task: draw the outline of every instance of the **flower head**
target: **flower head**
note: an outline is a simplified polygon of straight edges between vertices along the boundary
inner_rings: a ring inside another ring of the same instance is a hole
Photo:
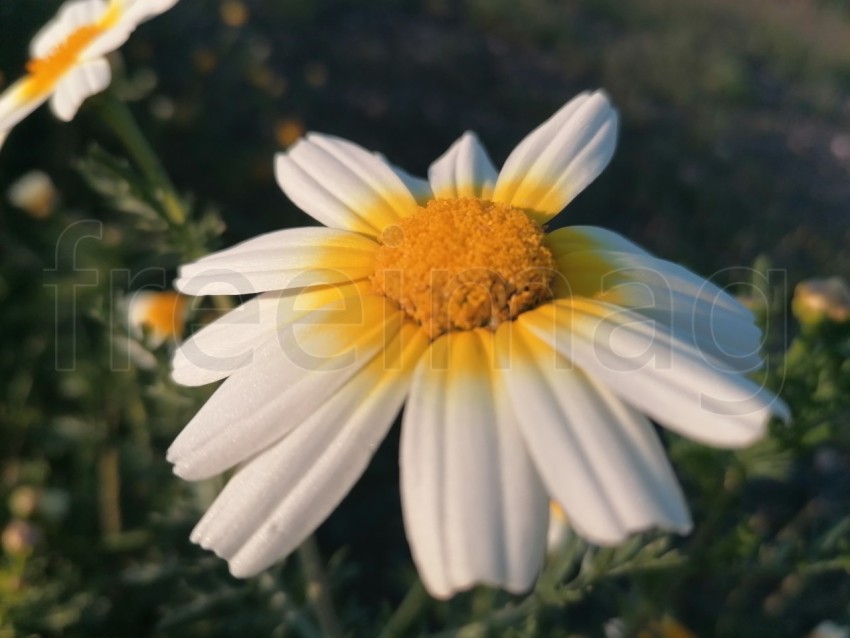
[[[799,321],[805,325],[816,325],[826,320],[836,323],[850,322],[850,287],[841,277],[831,277],[824,279],[811,279],[800,282],[796,287],[792,301],[792,310]]]
[[[131,328],[140,332],[147,330],[151,345],[155,347],[160,345],[168,339],[179,339],[182,334],[187,310],[188,298],[173,291],[140,291],[133,294],[128,303],[128,322]]]
[[[56,204],[57,192],[53,182],[47,174],[38,170],[32,170],[19,178],[7,189],[7,197],[10,203],[22,209],[37,219],[42,219],[51,215]]]
[[[657,258],[617,234],[595,227],[569,227],[546,234],[543,226],[594,179],[612,158],[618,117],[603,92],[578,95],[521,142],[498,172],[473,133],[466,133],[430,167],[428,181],[415,178],[351,142],[312,133],[275,160],[279,186],[300,207],[326,226],[285,230],[266,234],[182,267],[176,285],[184,294],[261,294],[192,336],[175,354],[173,376],[180,384],[195,385],[226,379],[168,450],[177,475],[195,481],[241,466],[192,533],[193,540],[227,559],[234,575],[250,577],[293,550],[332,511],[357,480],[404,404],[400,459],[404,522],[415,562],[430,593],[442,598],[481,582],[518,592],[531,587],[545,554],[550,499],[558,503],[577,532],[597,544],[616,544],[632,533],[656,526],[687,533],[692,520],[650,418],[678,433],[709,444],[737,448],[761,437],[771,413],[787,414],[780,401],[744,375],[760,365],[760,333],[750,312],[720,289],[683,268]]]
[[[62,121],[70,121],[86,98],[107,88],[111,78],[110,67],[104,56],[122,45],[141,22],[172,7],[178,0],[71,0],[62,6],[54,19],[42,28],[30,43],[30,60],[26,66],[27,75],[14,83],[0,95],[0,146],[12,127],[49,99],[53,113]]]

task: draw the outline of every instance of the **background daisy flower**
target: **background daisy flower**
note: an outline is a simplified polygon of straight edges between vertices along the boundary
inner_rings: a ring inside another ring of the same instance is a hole
[[[569,227],[545,234],[543,226],[602,171],[614,153],[618,116],[603,92],[578,95],[523,140],[498,172],[473,133],[466,133],[430,167],[427,181],[415,178],[350,142],[312,133],[275,160],[279,185],[298,206],[328,227],[278,230],[183,266],[175,286],[189,295],[261,293],[191,337],[175,355],[173,376],[180,384],[197,385],[227,379],[171,446],[168,456],[179,476],[195,481],[240,467],[191,535],[193,540],[228,560],[233,575],[252,576],[295,549],[331,512],[360,476],[402,406],[401,487],[405,527],[415,562],[429,592],[442,598],[481,582],[519,593],[532,585],[544,558],[550,499],[558,503],[576,531],[595,544],[616,544],[632,533],[656,526],[685,533],[692,527],[687,506],[649,418],[674,431],[707,444],[737,448],[761,438],[771,414],[788,415],[781,401],[744,375],[760,366],[760,333],[750,312],[720,289],[683,268],[657,258],[620,236],[596,227]]]
[[[188,298],[173,291],[139,291],[132,294],[128,304],[128,323],[131,328],[140,333],[147,330],[149,338],[149,342],[152,347],[157,347],[167,340],[179,340],[183,332],[187,310]]]
[[[111,71],[105,55],[121,46],[140,23],[172,7],[178,0],[73,0],[62,5],[55,18],[44,26],[33,39],[30,46],[30,60],[26,66],[27,74],[7,88],[0,96],[0,146],[13,127],[46,101],[50,101],[51,110],[62,121],[71,121],[85,99],[105,89],[111,80]]]

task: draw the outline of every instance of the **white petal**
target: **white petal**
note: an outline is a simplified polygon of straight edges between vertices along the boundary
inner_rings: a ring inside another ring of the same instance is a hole
[[[194,295],[243,294],[335,283],[346,283],[369,276],[373,270],[374,252],[377,246],[372,240],[354,233],[327,228],[309,227],[278,231],[259,236],[181,267],[175,285],[181,292]]]
[[[35,59],[47,57],[56,47],[64,42],[74,33],[82,27],[95,24],[103,17],[107,10],[109,4],[104,0],[73,0],[62,5],[56,16],[43,27],[36,35],[31,42],[30,49],[30,57]]]
[[[493,197],[497,201],[526,209],[540,222],[545,222],[560,212],[567,204],[599,175],[611,159],[616,145],[618,122],[617,114],[603,91],[585,93],[573,99],[524,139],[509,156],[500,172]]]
[[[123,7],[114,23],[108,24],[102,35],[96,38],[80,55],[85,59],[90,59],[102,56],[117,49],[126,42],[129,37],[139,24],[169,9],[176,4],[177,0],[123,0]]]
[[[430,593],[443,599],[478,582],[501,586],[517,593],[529,589],[537,573],[545,550],[548,501],[521,440],[509,405],[493,396],[497,389],[490,382],[491,357],[476,332],[457,332],[437,340],[417,368],[404,416],[400,453],[402,502],[406,531],[420,575]]]
[[[124,12],[122,19],[134,22],[136,24],[140,23],[164,12],[175,6],[178,0],[124,0]]]
[[[286,327],[256,348],[251,364],[236,372],[222,384],[176,439],[168,451],[168,460],[175,464],[174,472],[189,481],[207,478],[220,473],[267,447],[299,425],[382,350],[401,328],[404,316],[381,297],[351,298],[350,307],[343,310],[321,309],[308,315],[295,325]]]
[[[356,376],[328,402],[314,406],[315,412],[303,425],[251,461],[233,477],[192,533],[192,540],[229,561],[231,572],[238,577],[252,576],[292,551],[330,514],[360,476],[394,420],[408,390],[410,365],[386,369],[379,357],[367,370]],[[417,327],[408,324],[403,330],[404,356],[413,362],[426,347],[424,333]]]
[[[429,167],[429,181],[435,198],[476,198],[487,199],[491,197],[498,174],[485,150],[474,133],[466,132],[439,158]]]
[[[69,121],[74,117],[83,101],[90,96],[100,92],[109,85],[111,78],[111,71],[108,63],[103,57],[78,64],[69,70],[58,83],[50,100],[50,105],[53,112],[60,120]]]
[[[617,395],[664,426],[700,442],[723,447],[738,447],[750,444],[762,437],[772,413],[788,419],[787,407],[770,392],[740,374],[712,365],[704,355],[663,328],[660,324],[631,311],[598,301],[573,299],[559,301],[521,315],[518,322],[596,380],[603,382]]]
[[[29,55],[33,58],[45,58],[82,27],[99,24],[103,29],[103,33],[92,41],[81,53],[81,59],[90,60],[101,57],[121,46],[127,39],[138,24],[172,7],[178,0],[114,0],[109,4],[103,0],[74,0],[63,5],[56,17],[41,29],[31,42]]]
[[[495,403],[495,412],[492,425],[498,432],[500,457],[494,460],[501,473],[501,481],[498,487],[501,491],[504,537],[504,551],[506,564],[506,577],[499,585],[510,591],[517,593],[529,590],[537,578],[545,551],[545,541],[548,531],[549,499],[522,437],[519,424],[507,388],[501,378],[492,378]]]
[[[594,267],[599,272],[594,272],[602,289],[609,289],[629,283],[640,284],[659,293],[665,292],[664,298],[676,294],[702,301],[726,313],[730,313],[750,323],[754,321],[753,313],[724,291],[711,282],[672,262],[656,258],[651,255],[610,251],[588,250],[555,255],[559,270],[564,274],[569,282],[571,273],[586,274],[588,267]]]
[[[555,230],[547,234],[546,243],[556,256],[582,250],[597,250],[632,253],[649,256],[650,253],[638,245],[619,234],[600,227],[576,225]]]
[[[264,293],[228,312],[194,334],[178,348],[172,361],[172,379],[181,385],[198,386],[219,380],[250,364],[258,347],[274,333],[276,326],[274,321],[280,302],[280,296],[291,291]]]
[[[26,88],[29,80],[25,77],[6,88],[0,95],[0,133],[7,135],[12,128],[46,101],[47,96],[41,96],[34,99],[28,98]]]
[[[518,330],[507,326],[497,333],[497,346],[506,385],[509,389],[525,441],[551,496],[563,507],[572,525],[581,535],[598,544],[619,543],[631,533],[657,526],[684,532],[690,529],[691,521],[680,489],[656,435],[648,420],[576,369],[569,369],[564,361],[555,357],[551,347]]]
[[[127,41],[137,25],[135,22],[126,20],[122,19],[114,25],[107,29],[80,52],[80,58],[84,60],[89,60],[102,57],[116,50],[120,47]]]
[[[661,323],[678,339],[687,343],[705,355],[706,363],[732,372],[747,373],[762,368],[764,362],[761,354],[763,334],[760,328],[753,323],[751,319],[729,311],[704,299],[668,290],[655,290],[643,288],[643,292],[648,292],[642,303],[635,303],[634,309],[641,314]],[[640,299],[640,294],[630,294],[633,303]]]
[[[298,206],[326,226],[378,236],[384,228],[395,223],[402,217],[416,209],[417,202],[399,175],[380,157],[350,142],[325,135],[311,134],[295,144],[289,151],[277,155],[275,167],[278,183],[288,197]]]
[[[416,202],[419,206],[424,206],[433,196],[429,182],[426,180],[411,174],[400,167],[387,163],[393,171],[401,180],[414,198]],[[382,155],[375,153],[381,160],[386,162]]]
[[[680,266],[654,257],[636,245],[614,233],[591,227],[573,227],[555,231],[547,236],[547,244],[553,252],[560,272],[564,274],[571,294],[598,298],[633,309],[665,325],[681,339],[689,342],[703,352],[715,364],[740,372],[757,370],[762,364],[761,350],[762,332],[756,325],[753,313],[717,286]]]
[[[225,378],[235,371],[251,364],[257,348],[283,326],[297,321],[310,312],[326,305],[341,302],[347,298],[368,294],[370,285],[365,279],[359,282],[264,293],[250,300],[207,325],[187,339],[175,353],[172,363],[172,378],[179,384],[190,386],[204,385]]]

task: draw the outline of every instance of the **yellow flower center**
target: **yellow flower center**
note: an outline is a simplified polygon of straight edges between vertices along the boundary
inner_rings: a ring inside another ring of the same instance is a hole
[[[555,271],[555,259],[545,246],[543,229],[521,210],[504,204],[469,198],[432,200],[411,215],[383,231],[376,259],[372,283],[376,291],[397,302],[404,312],[421,326],[432,339],[450,331],[467,330],[483,327],[494,329],[502,322],[511,320],[553,297],[552,285]]]
[[[26,70],[31,75],[26,85],[26,98],[32,98],[43,94],[51,90],[63,75],[79,62],[79,56],[92,42],[114,24],[120,16],[120,3],[113,1],[100,19],[95,23],[79,27],[64,40],[55,46],[46,56],[30,60],[26,65]]]

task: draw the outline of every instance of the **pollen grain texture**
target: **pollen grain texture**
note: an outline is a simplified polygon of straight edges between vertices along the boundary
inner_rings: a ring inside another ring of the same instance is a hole
[[[434,339],[447,332],[485,327],[492,329],[551,299],[556,264],[551,252],[545,247],[543,229],[522,210],[504,204],[471,198],[434,199],[382,233],[381,245],[377,251],[372,284],[376,291],[393,300]]]

